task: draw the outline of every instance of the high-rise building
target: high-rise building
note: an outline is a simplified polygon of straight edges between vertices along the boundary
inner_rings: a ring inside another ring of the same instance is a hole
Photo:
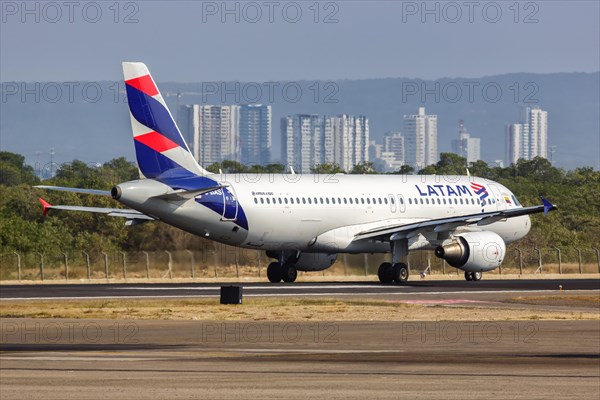
[[[404,116],[404,127],[403,131],[405,139],[405,163],[412,166],[417,170],[426,166],[437,163],[438,159],[437,146],[437,115],[426,115],[424,107],[419,107],[418,114]]]
[[[383,139],[383,144],[380,157],[386,164],[386,169],[389,171],[396,171],[405,164],[405,139],[401,132],[385,132]]]
[[[191,105],[191,127],[193,134],[192,150],[194,156],[201,166],[207,166],[213,163],[222,161],[226,159],[237,161],[241,161],[240,153],[239,126],[239,112],[240,106],[234,105]]]
[[[459,134],[458,139],[452,140],[452,151],[462,157],[466,158],[468,164],[469,163],[474,162],[480,160],[480,138],[472,138],[465,127],[464,122],[462,119],[459,123]]]
[[[189,105],[183,105],[178,108],[177,113],[177,124],[179,128],[191,151],[194,152],[193,145],[194,130],[193,121],[193,106]]]
[[[527,107],[522,110],[521,123],[508,124],[506,128],[506,160],[507,164],[511,164],[516,163],[518,159],[530,160],[538,156],[544,158],[548,158],[548,118],[547,111],[542,110],[538,107],[533,108]]]
[[[538,156],[544,158],[548,158],[548,118],[547,111],[542,110],[538,107],[530,108],[532,107],[526,107],[525,111],[526,115],[525,123],[529,123],[530,149],[530,157],[531,159]]]
[[[239,133],[240,139],[241,161],[243,165],[254,165],[252,164],[264,165],[269,163],[271,158],[271,145],[272,141],[271,128],[271,106],[256,104],[249,104],[247,105],[241,105],[239,109]]]
[[[304,173],[309,173],[311,168],[318,164],[327,163],[337,163],[343,170],[350,170],[355,165],[361,162],[368,161],[369,130],[368,119],[363,116],[353,116],[347,115],[331,116],[296,114],[281,119],[282,149],[282,161],[296,168],[297,172]]]

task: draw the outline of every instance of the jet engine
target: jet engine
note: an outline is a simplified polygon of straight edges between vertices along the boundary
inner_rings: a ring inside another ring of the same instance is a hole
[[[506,246],[504,241],[498,234],[488,231],[471,232],[455,235],[454,239],[448,244],[440,246],[435,249],[435,255],[440,258],[444,259],[449,265],[462,270],[470,272],[479,272],[492,270],[500,266],[506,253]]]
[[[304,271],[320,271],[324,270],[328,268],[335,262],[337,258],[337,254],[333,253],[306,253],[302,252],[298,258],[297,262],[295,264],[297,270]]]

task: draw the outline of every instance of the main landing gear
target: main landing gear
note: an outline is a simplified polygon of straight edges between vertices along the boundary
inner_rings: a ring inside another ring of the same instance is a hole
[[[279,262],[273,262],[268,265],[267,271],[267,276],[270,282],[275,283],[282,281],[287,282],[294,282],[297,277],[297,269],[293,264],[289,263],[284,263],[283,265]]]
[[[409,275],[409,271],[407,265],[403,263],[398,263],[392,264],[387,262],[383,262],[380,266],[378,270],[378,276],[381,283],[405,283],[408,279]]]
[[[468,281],[480,281],[482,278],[482,272],[479,271],[475,272],[470,272],[466,271],[464,275],[465,275],[465,279]]]
[[[402,262],[408,255],[408,242],[405,238],[390,242],[392,255],[392,263],[386,262],[381,264],[378,270],[378,276],[381,283],[403,283],[407,282],[409,275],[409,270],[406,263]]]

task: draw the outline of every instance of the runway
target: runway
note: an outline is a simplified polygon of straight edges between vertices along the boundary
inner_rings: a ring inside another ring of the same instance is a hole
[[[600,375],[600,332],[597,321],[407,322],[304,322],[142,321],[38,319],[0,319],[0,398],[5,399],[90,399],[105,398],[156,399],[209,398],[213,399],[260,398],[428,399],[435,398],[458,399],[500,398],[525,399],[572,398],[598,398]]]
[[[359,282],[298,282],[290,284],[248,283],[238,283],[243,287],[244,297],[327,297],[344,296],[384,298],[402,296],[476,294],[489,295],[507,293],[554,292],[562,289],[566,291],[581,291],[600,290],[600,279],[506,280],[490,280],[476,282],[458,281],[454,280],[444,281],[413,281],[400,285],[383,285],[373,281]],[[49,299],[148,298],[167,297],[176,298],[215,297],[219,295],[220,286],[233,285],[233,282],[225,283],[133,283],[105,284],[72,284],[6,285],[0,286],[0,300]]]

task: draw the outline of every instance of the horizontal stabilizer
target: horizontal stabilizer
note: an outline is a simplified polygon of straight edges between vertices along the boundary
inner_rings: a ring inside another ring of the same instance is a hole
[[[107,214],[109,216],[126,218],[130,220],[152,220],[156,219],[152,217],[132,209],[107,208],[97,207],[72,206],[64,205],[51,205],[43,199],[41,197],[39,200],[43,207],[43,214],[45,217],[49,209],[86,212]]]
[[[109,191],[93,189],[73,188],[69,187],[49,186],[43,185],[33,186],[36,188],[51,190],[59,191],[63,191],[76,193],[96,195],[109,196],[111,195]]]

